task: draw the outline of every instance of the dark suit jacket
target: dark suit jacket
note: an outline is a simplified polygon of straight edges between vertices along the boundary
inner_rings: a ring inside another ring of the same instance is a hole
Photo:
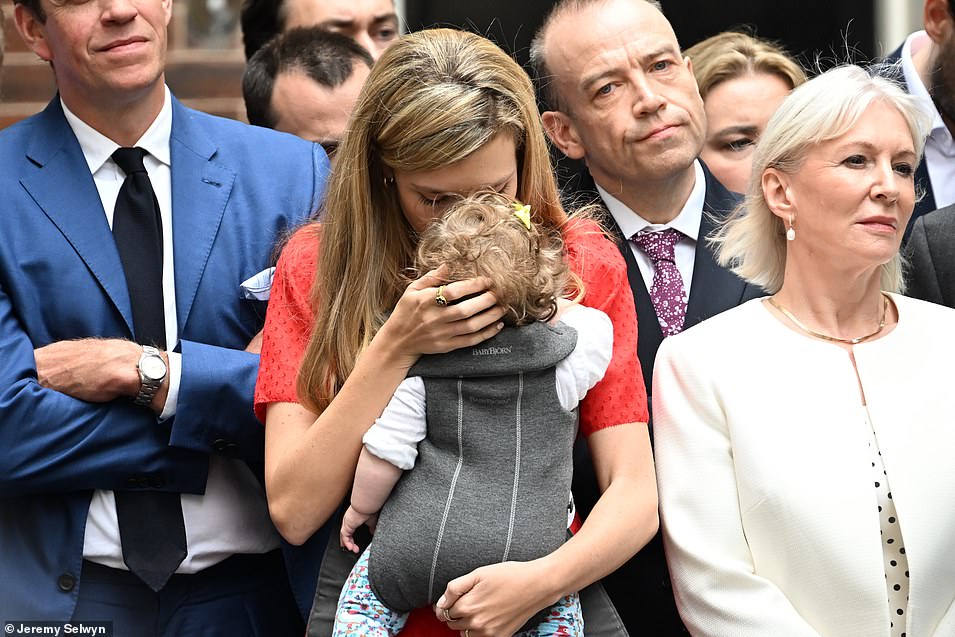
[[[915,221],[921,216],[937,208],[931,183],[928,172],[927,164],[923,155],[915,174],[916,193],[923,193],[922,198],[916,202],[914,210],[904,235],[903,242],[907,242],[911,234]],[[902,47],[900,46],[877,65],[873,68],[878,74],[896,81],[908,92],[908,87],[900,64]]]
[[[906,247],[910,263],[907,275],[906,295],[955,308],[955,204],[922,216],[915,223],[909,240]]]
[[[686,634],[676,609],[664,556],[661,534],[658,533],[645,548],[615,572],[605,578],[603,582],[630,634],[668,637]],[[749,284],[716,263],[714,254],[705,239],[722,219],[739,204],[739,196],[729,191],[717,181],[704,165],[706,186],[703,216],[697,246],[684,329],[726,310],[764,294],[760,288]],[[612,234],[627,264],[629,282],[634,296],[638,322],[638,339],[637,352],[643,372],[649,398],[654,360],[663,337],[647,288],[629,244],[610,214],[605,212],[604,225]],[[584,445],[580,443],[575,451],[574,498],[582,514],[588,513],[599,495],[589,454]],[[592,181],[581,178],[581,187],[595,189],[589,192],[584,190],[575,196],[575,200],[599,199]]]
[[[269,266],[276,239],[307,216],[319,202],[329,165],[320,148],[293,137],[192,111],[174,100],[170,141],[175,287],[182,368],[177,414],[160,424],[151,412],[123,399],[101,404],[88,403],[38,385],[33,349],[61,340],[87,337],[134,338],[132,316],[123,268],[90,171],[57,97],[40,113],[0,132],[0,357],[0,577],[0,618],[68,621],[77,601],[86,519],[93,490],[151,489],[192,494],[204,493],[210,454],[220,454],[243,460],[260,476],[264,445],[263,428],[250,409],[259,357],[242,350],[263,325],[265,303],[243,299],[239,283]]]

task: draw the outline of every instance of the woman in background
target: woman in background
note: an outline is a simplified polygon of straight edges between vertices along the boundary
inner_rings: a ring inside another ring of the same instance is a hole
[[[826,72],[793,91],[771,119],[754,155],[754,173],[745,202],[716,237],[720,262],[773,295],[751,301],[664,341],[656,360],[654,384],[655,447],[665,545],[680,614],[693,636],[766,637],[947,637],[955,634],[955,475],[950,366],[955,356],[955,311],[898,295],[902,284],[899,246],[915,202],[914,176],[930,121],[913,99],[893,83],[852,65]]]
[[[780,48],[770,42],[739,32],[725,32],[701,41],[684,52],[692,60],[693,70],[704,104],[707,121],[707,137],[700,156],[720,182],[730,190],[744,193],[750,174],[754,145],[764,130],[769,119],[784,97],[794,88],[805,82],[806,77],[802,68]]]

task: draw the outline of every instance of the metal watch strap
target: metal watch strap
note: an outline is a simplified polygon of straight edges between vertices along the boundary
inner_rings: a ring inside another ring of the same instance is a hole
[[[141,406],[148,406],[157,392],[162,383],[163,379],[155,380],[146,378],[141,371],[139,367],[139,363],[137,363],[137,370],[140,376],[140,388],[138,394],[133,400],[134,404]],[[144,345],[140,360],[147,356],[161,356],[160,351],[155,347]]]

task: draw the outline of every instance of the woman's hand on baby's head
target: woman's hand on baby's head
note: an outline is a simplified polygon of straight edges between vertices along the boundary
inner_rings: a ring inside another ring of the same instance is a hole
[[[409,284],[399,300],[393,313],[379,332],[387,341],[388,346],[396,349],[396,354],[410,366],[423,354],[445,352],[477,344],[498,333],[503,325],[504,308],[498,307],[496,297],[489,290],[489,280],[478,278],[447,282],[447,266],[441,266]]]

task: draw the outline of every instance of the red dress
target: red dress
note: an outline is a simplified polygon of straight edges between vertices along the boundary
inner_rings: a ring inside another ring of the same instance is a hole
[[[646,422],[648,418],[647,401],[639,360],[636,355],[637,325],[632,295],[623,259],[618,250],[593,224],[583,222],[571,225],[565,232],[564,239],[569,264],[586,285],[583,304],[601,310],[610,317],[614,330],[613,356],[605,376],[585,397],[579,408],[580,432],[586,436],[604,428],[626,423]],[[313,224],[297,231],[283,250],[275,272],[264,330],[259,372],[254,401],[256,415],[264,422],[266,406],[273,402],[298,402],[295,386],[297,372],[310,336],[314,316],[309,299],[315,274],[319,240],[319,226]],[[436,619],[431,609],[420,609],[412,613],[402,635],[408,637],[432,637],[458,635]]]

